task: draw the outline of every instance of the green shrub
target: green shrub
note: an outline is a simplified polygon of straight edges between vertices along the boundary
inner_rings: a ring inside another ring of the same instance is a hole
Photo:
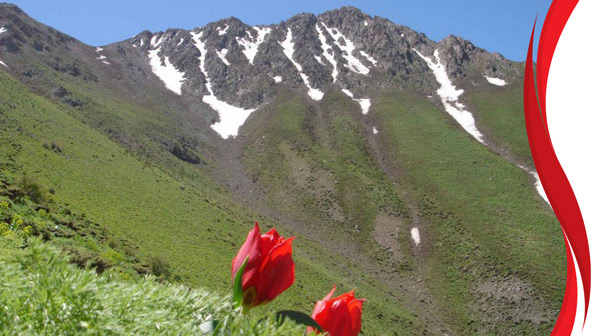
[[[151,256],[149,259],[149,263],[151,272],[156,276],[166,276],[170,275],[170,267],[169,263],[162,257],[160,256]]]
[[[40,184],[36,180],[29,176],[25,174],[17,181],[16,185],[22,192],[26,196],[32,201],[36,203],[41,203],[46,201],[46,196],[45,192]]]

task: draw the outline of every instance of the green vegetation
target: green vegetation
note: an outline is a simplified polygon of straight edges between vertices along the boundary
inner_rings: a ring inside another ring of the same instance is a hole
[[[150,258],[157,258],[169,265],[160,277],[192,287],[226,294],[230,286],[230,263],[255,219],[267,229],[274,226],[285,236],[293,235],[293,230],[250,209],[235,204],[201,169],[178,159],[149,140],[139,137],[137,141],[144,141],[146,146],[133,153],[92,127],[95,123],[80,118],[81,110],[36,95],[4,72],[0,72],[0,100],[11,103],[2,105],[0,112],[0,176],[5,190],[11,190],[25,174],[45,191],[46,200],[38,204],[27,196],[26,205],[11,197],[12,209],[43,222],[49,233],[45,234],[40,230],[39,234],[61,249],[70,253],[72,262],[84,267],[89,266],[100,272],[114,273],[125,279],[138,279],[142,274],[159,272],[160,267]],[[315,301],[325,296],[335,282],[343,291],[356,287],[359,297],[373,298],[364,311],[364,333],[380,335],[395,329],[401,335],[413,335],[422,329],[416,315],[392,290],[356,266],[354,262],[336,254],[317,242],[299,236],[294,245],[296,268],[296,282],[285,294],[256,313],[263,315],[280,307],[311,312]],[[134,114],[122,103],[118,112]],[[46,215],[35,209],[38,205],[45,207]],[[100,104],[116,104],[106,99]],[[54,143],[59,151],[47,145]]]
[[[421,214],[429,223],[427,230],[436,244],[430,245],[429,268],[429,284],[437,298],[455,308],[448,316],[454,325],[465,326],[463,333],[485,332],[495,334],[549,333],[553,325],[552,320],[542,324],[522,323],[512,326],[503,326],[493,323],[479,325],[475,323],[474,309],[478,309],[483,322],[487,320],[486,314],[501,314],[512,305],[502,297],[486,296],[487,284],[499,290],[525,280],[533,286],[526,296],[520,296],[525,300],[530,299],[531,306],[546,307],[553,313],[557,313],[561,304],[565,281],[565,272],[555,272],[566,268],[560,226],[548,205],[536,195],[526,173],[479,143],[465,133],[457,131],[460,126],[419,94],[401,96],[396,93],[382,95],[376,106],[376,112],[384,127],[382,138],[387,146],[395,149],[392,159],[398,162],[402,171],[402,183],[419,205]],[[489,302],[478,302],[479,292]],[[533,321],[535,317],[529,316],[525,319]]]
[[[467,90],[463,97],[476,119],[478,127],[487,136],[487,140],[500,152],[512,158],[524,166],[534,168],[526,130],[525,119],[523,109],[523,93],[522,82],[518,81],[502,87],[489,84],[485,82],[478,86],[472,85],[470,81],[483,82],[480,72],[476,73],[478,78],[471,77],[459,85]]]
[[[0,267],[0,281],[9,289],[0,295],[0,305],[7,313],[0,332],[36,333],[48,322],[47,333],[146,334],[194,333],[206,314],[219,316],[227,333],[252,333],[256,327],[259,335],[291,334],[293,325],[277,326],[265,317],[271,312],[285,308],[311,312],[315,301],[325,296],[335,282],[339,292],[356,288],[357,297],[368,298],[363,311],[363,332],[367,335],[491,334],[548,335],[560,306],[565,284],[564,244],[558,223],[548,206],[535,194],[528,174],[467,135],[446,113],[412,88],[372,95],[372,111],[362,116],[358,104],[337,90],[327,91],[321,103],[311,102],[304,92],[285,91],[250,117],[239,138],[221,144],[207,134],[208,112],[196,111],[173,94],[140,78],[132,78],[137,87],[114,78],[107,70],[93,69],[69,50],[54,47],[50,57],[39,51],[25,52],[17,70],[22,83],[0,70]],[[229,309],[230,263],[256,219],[264,230],[275,227],[286,237],[295,235],[296,283],[275,301],[253,311],[253,318],[238,317]],[[500,88],[463,86],[467,105],[473,110],[479,126],[496,150],[531,167],[518,84]],[[231,193],[216,180],[225,151],[236,145],[232,152],[244,166],[236,168],[257,188]],[[408,233],[415,224],[421,228],[421,246],[414,246]],[[386,231],[377,230],[382,218],[386,218]],[[251,191],[250,200],[242,202],[243,195]],[[65,319],[64,312],[76,318]],[[379,134],[370,131],[377,125]]]
[[[309,222],[318,222],[318,230],[325,230],[328,236],[335,235],[335,239],[355,240],[370,251],[373,247],[372,229],[376,217],[380,212],[400,217],[408,217],[408,211],[396,193],[391,182],[374,160],[366,142],[358,105],[339,92],[327,92],[320,107],[327,115],[320,114],[299,97],[285,94],[280,97],[276,103],[257,114],[246,125],[249,138],[244,146],[245,152],[243,159],[251,175],[268,189],[272,195],[268,201],[272,207],[294,218]],[[260,127],[264,122],[265,128]]]
[[[288,321],[278,325],[272,317],[262,318],[247,317],[231,309],[229,297],[222,297],[208,291],[192,289],[179,285],[160,283],[152,277],[131,281],[112,274],[108,276],[100,276],[88,269],[79,269],[68,262],[68,258],[57,250],[35,239],[29,241],[30,246],[23,251],[5,237],[0,237],[3,254],[7,252],[21,254],[9,262],[0,260],[0,282],[3,288],[0,298],[0,335],[58,335],[90,334],[109,335],[127,335],[131,334],[154,335],[201,335],[200,325],[214,317],[220,321],[220,335],[235,335],[239,334],[268,336],[279,335],[301,335],[305,329]],[[12,248],[6,248],[12,243]]]

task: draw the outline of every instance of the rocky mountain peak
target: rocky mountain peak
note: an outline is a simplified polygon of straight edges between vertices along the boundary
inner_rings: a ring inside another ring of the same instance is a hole
[[[351,6],[346,6],[341,8],[333,10],[328,11],[318,16],[323,21],[332,26],[342,27],[343,25],[358,24],[362,23],[364,26],[367,21],[372,19],[371,16],[364,13],[359,9],[355,7]]]
[[[91,64],[106,66],[119,76],[154,81],[154,84],[190,101],[200,101],[212,108],[212,122],[222,122],[223,109],[237,111],[245,115],[272,100],[282,88],[300,91],[312,101],[320,101],[327,91],[340,91],[358,102],[370,102],[372,91],[412,86],[433,94],[438,86],[426,62],[419,54],[434,59],[435,49],[453,81],[465,78],[468,69],[476,64],[484,64],[481,73],[506,79],[516,72],[512,64],[499,55],[492,55],[461,38],[450,36],[437,43],[405,26],[397,25],[385,18],[367,15],[357,8],[349,6],[325,12],[317,16],[309,13],[299,14],[275,25],[249,26],[233,16],[191,30],[171,29],[161,32],[144,31],[130,39],[99,48],[86,46],[65,35],[32,20],[15,6],[2,3],[2,7],[10,10],[0,12],[0,26],[7,31],[0,36],[0,50],[14,55],[30,44],[38,51],[59,47],[65,51],[75,48],[88,57],[89,64],[84,71],[89,79],[96,77]],[[64,66],[48,62],[56,69],[83,68],[74,61]]]

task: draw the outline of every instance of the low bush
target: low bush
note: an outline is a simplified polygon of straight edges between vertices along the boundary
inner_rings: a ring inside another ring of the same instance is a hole
[[[44,190],[40,183],[39,183],[33,178],[25,174],[17,181],[16,186],[22,193],[24,195],[28,197],[32,201],[36,203],[41,203],[46,201],[46,195]]]

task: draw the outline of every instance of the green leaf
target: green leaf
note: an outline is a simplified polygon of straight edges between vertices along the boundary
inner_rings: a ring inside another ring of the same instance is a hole
[[[219,321],[215,320],[211,320],[203,323],[200,325],[199,326],[200,331],[203,333],[208,333],[212,334],[216,331],[215,330],[219,324]]]
[[[286,319],[284,318],[289,318],[297,324],[305,325],[314,328],[320,332],[325,332],[322,328],[313,318],[306,314],[301,312],[289,310],[284,310],[276,313],[276,322],[281,323]]]
[[[244,270],[248,262],[249,258],[250,257],[246,257],[246,258],[236,274],[233,285],[233,305],[234,309],[239,309],[242,304],[243,297],[242,284],[242,278]]]

